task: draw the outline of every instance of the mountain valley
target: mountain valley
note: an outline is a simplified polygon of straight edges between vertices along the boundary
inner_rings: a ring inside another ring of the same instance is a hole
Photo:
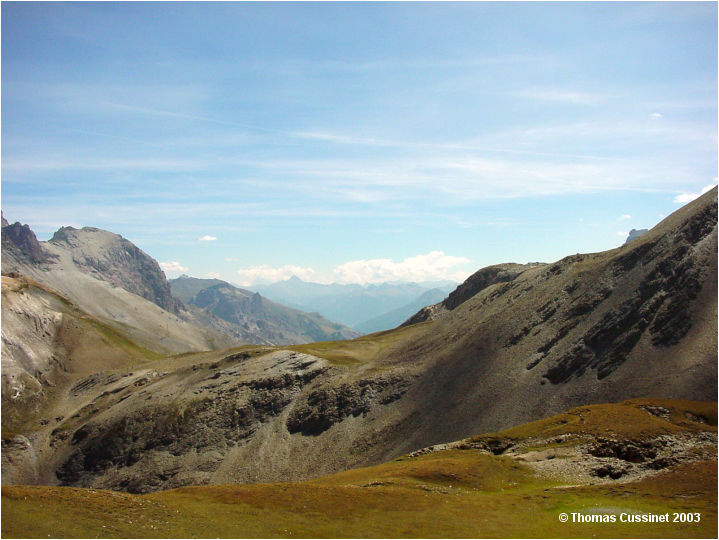
[[[287,501],[314,490],[336,501],[358,499],[357,528],[370,510],[387,499],[407,496],[412,511],[456,494],[460,514],[479,504],[477,497],[509,481],[513,495],[496,504],[498,519],[525,496],[548,515],[572,502],[609,504],[617,490],[647,494],[645,511],[669,508],[654,484],[664,477],[681,494],[690,478],[703,478],[699,499],[706,516],[715,515],[716,460],[716,405],[717,383],[717,189],[681,208],[632,242],[606,252],[572,255],[554,263],[502,264],[480,269],[441,301],[422,309],[395,329],[353,338],[352,330],[311,313],[306,315],[224,282],[183,277],[168,283],[155,261],[118,235],[95,229],[62,229],[48,242],[38,242],[31,230],[18,224],[3,226],[3,345],[2,406],[3,483],[47,486],[41,488],[3,487],[3,517],[13,515],[11,527],[26,519],[27,501],[55,500],[54,504],[75,504],[54,485],[84,489],[75,493],[110,516],[120,507],[147,523],[164,523],[163,535],[288,535],[296,527],[310,535],[339,534],[329,512],[323,529],[310,527],[302,511]],[[243,501],[242,513],[257,504],[287,518],[285,531],[258,522],[257,529],[193,529],[168,515],[200,499],[208,501],[201,513],[224,500]],[[547,456],[552,452],[573,464],[574,477],[561,479]],[[370,530],[369,536],[410,536],[418,529],[388,526]],[[596,409],[587,406],[638,398],[656,399]],[[466,535],[478,523],[458,524],[450,535]],[[108,535],[134,536],[120,520]],[[579,450],[556,453],[552,448],[565,446],[565,434]],[[224,487],[213,486],[290,481],[303,483]],[[270,312],[277,323],[270,327],[257,323]],[[558,531],[584,537],[589,529],[575,528]],[[519,527],[516,535],[542,535],[538,530]],[[622,432],[623,421],[646,427]],[[576,417],[601,430],[579,428]],[[578,406],[561,420],[547,418]],[[504,435],[475,438],[480,433],[504,431]],[[715,525],[701,529],[701,535],[717,533]],[[150,495],[141,499],[113,491]],[[117,495],[118,508],[105,507]],[[40,527],[21,534],[44,534]],[[544,504],[539,491],[551,491]],[[700,529],[682,528],[691,537]],[[485,476],[500,483],[483,484]]]

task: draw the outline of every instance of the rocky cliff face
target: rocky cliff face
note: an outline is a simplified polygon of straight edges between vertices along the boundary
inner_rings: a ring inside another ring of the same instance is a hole
[[[49,242],[55,246],[70,253],[75,264],[83,271],[144,298],[172,313],[179,313],[179,304],[172,296],[165,275],[156,261],[122,236],[96,228],[86,227],[79,229],[64,227],[57,231]]]
[[[27,412],[37,408],[44,386],[54,383],[54,369],[61,368],[64,351],[60,353],[54,345],[54,341],[62,321],[62,307],[59,302],[54,302],[52,295],[41,289],[31,287],[26,279],[2,276],[2,393],[4,416],[16,412],[7,404],[18,403]]]

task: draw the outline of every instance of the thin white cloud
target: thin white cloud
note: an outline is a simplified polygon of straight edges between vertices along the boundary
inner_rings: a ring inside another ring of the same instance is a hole
[[[605,96],[601,94],[581,91],[552,89],[528,89],[523,91],[510,92],[509,95],[516,97],[533,100],[575,104],[578,105],[595,105],[605,100]]]
[[[123,103],[105,102],[101,102],[101,104],[125,112],[131,112],[145,115],[173,117],[183,119],[194,120],[198,120],[206,122],[216,123],[226,125],[237,125],[237,124],[223,120],[202,116],[194,115],[168,110],[159,109],[148,107],[142,107]]]
[[[629,214],[624,214],[619,218],[622,220],[628,220],[632,218],[633,217]]]
[[[463,69],[500,64],[505,65],[512,63],[523,63],[535,65],[541,64],[546,65],[556,63],[557,59],[548,55],[537,55],[510,54],[504,55],[437,60],[429,59],[387,59],[364,62],[351,62],[330,60],[301,64],[297,65],[304,70],[315,68],[338,71],[353,72],[378,71],[393,71],[409,69],[429,70],[440,69]]]
[[[407,258],[399,262],[388,259],[375,259],[350,261],[334,268],[334,275],[339,283],[357,283],[361,284],[376,283],[391,281],[402,281],[417,282],[449,279],[457,281],[462,281],[468,277],[470,273],[458,268],[470,262],[469,258],[447,255],[442,251],[433,251],[428,253]]]
[[[164,272],[175,273],[184,272],[188,271],[188,268],[183,266],[177,261],[172,261],[170,262],[160,262],[159,264],[161,268]]]
[[[626,231],[617,231],[617,233],[616,234],[621,237],[627,237],[629,233]]]
[[[674,197],[674,203],[685,204],[694,200],[715,187],[717,184],[710,184],[701,189],[699,193],[692,192],[688,192],[682,193]]]
[[[218,238],[213,236],[207,235],[205,235],[201,237],[200,236],[199,241],[206,242],[216,241],[217,239]]]
[[[664,115],[658,112],[654,112],[650,114],[649,115],[649,119],[654,120],[658,120],[662,118],[663,116]]]
[[[293,265],[285,265],[281,267],[271,267],[267,265],[259,265],[237,270],[237,273],[240,278],[238,282],[241,286],[249,286],[260,283],[271,283],[288,279],[294,275],[303,280],[311,280],[315,273],[314,269],[307,267],[301,267]]]
[[[5,160],[3,164],[3,169],[25,172],[31,171],[70,170],[86,171],[91,170],[135,170],[142,171],[167,170],[172,171],[195,170],[207,166],[207,163],[193,160],[172,158],[166,159],[143,158],[135,159],[113,158],[97,158],[76,155],[69,157],[59,157],[40,158],[31,156]]]

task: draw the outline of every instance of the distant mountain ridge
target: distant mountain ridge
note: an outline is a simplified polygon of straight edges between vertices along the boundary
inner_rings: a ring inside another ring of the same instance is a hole
[[[438,288],[434,288],[423,293],[420,297],[415,300],[386,313],[363,322],[354,326],[359,332],[369,333],[391,329],[401,325],[409,317],[424,307],[429,306],[441,301],[448,295],[444,290]]]
[[[360,333],[328,320],[316,313],[307,313],[272,302],[258,293],[239,288],[221,280],[192,278],[188,276],[182,276],[170,281],[170,286],[174,295],[184,302],[210,312],[222,319],[262,337],[270,343],[279,345],[305,343],[316,341],[351,339],[360,335]]]
[[[287,280],[267,285],[255,285],[250,288],[276,302],[305,311],[316,312],[329,319],[359,330],[358,326],[414,302],[430,289],[440,289],[445,295],[456,287],[456,283],[449,281],[433,283],[389,283],[362,285],[358,284],[323,284],[307,282],[295,276]]]

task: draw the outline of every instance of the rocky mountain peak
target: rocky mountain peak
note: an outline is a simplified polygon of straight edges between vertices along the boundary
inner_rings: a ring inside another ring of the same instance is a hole
[[[42,247],[36,236],[27,224],[23,225],[19,221],[11,225],[3,218],[2,225],[2,249],[12,252],[18,260],[32,264],[36,264],[44,262],[48,260],[50,256]]]
[[[158,263],[131,242],[119,235],[93,227],[78,229],[70,226],[60,227],[48,242],[39,242],[29,226],[17,223],[3,227],[3,255],[9,255],[7,263],[3,260],[3,270],[13,270],[16,266],[24,273],[33,274],[33,269],[20,267],[36,267],[39,263],[52,262],[53,271],[71,270],[78,271],[142,297],[154,303],[165,310],[178,314],[181,304],[171,296],[169,284]]]
[[[64,227],[56,232],[51,242],[56,244],[63,243],[70,247],[74,263],[92,273],[96,273],[102,279],[151,301],[166,310],[177,313],[179,308],[178,302],[172,297],[169,284],[158,263],[134,244],[121,236],[98,228],[86,227],[78,230],[71,227]]]
[[[69,226],[63,226],[54,233],[50,241],[55,243],[64,242],[68,242],[71,237],[76,230],[78,230],[73,227]]]

